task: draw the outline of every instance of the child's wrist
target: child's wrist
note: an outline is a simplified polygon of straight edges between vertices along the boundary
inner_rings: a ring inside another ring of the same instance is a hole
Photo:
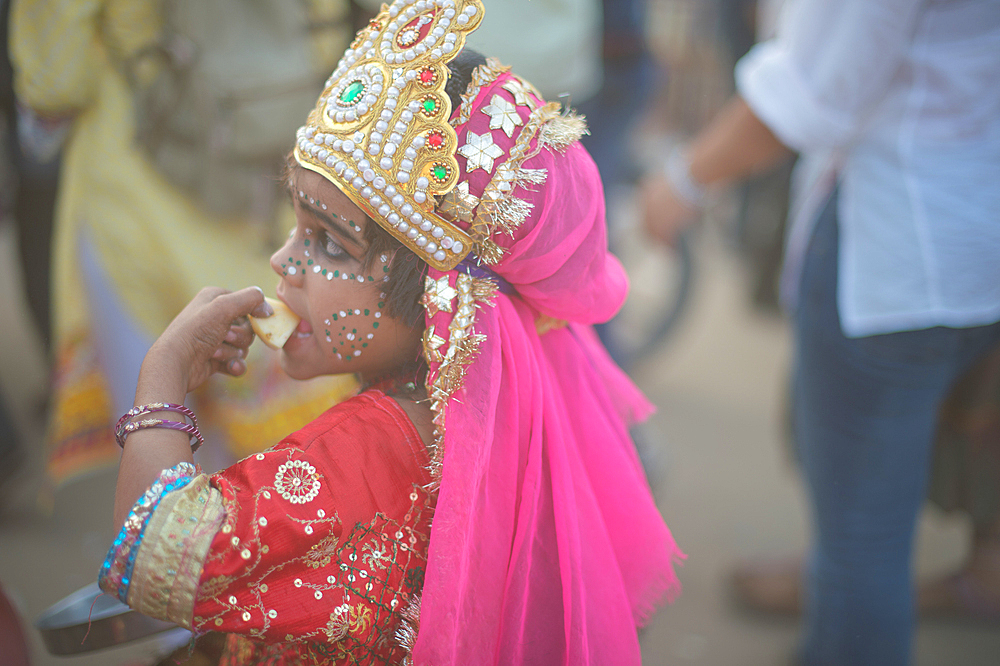
[[[134,404],[139,405],[152,402],[183,403],[187,393],[188,383],[187,373],[184,371],[185,365],[180,359],[181,354],[158,341],[147,353],[140,370]]]

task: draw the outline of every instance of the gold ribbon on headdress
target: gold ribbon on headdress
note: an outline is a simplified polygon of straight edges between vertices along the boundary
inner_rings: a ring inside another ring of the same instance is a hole
[[[434,268],[449,272],[472,250],[472,237],[436,212],[436,198],[450,192],[458,183],[457,136],[448,121],[452,108],[444,87],[448,76],[447,64],[462,50],[467,35],[479,25],[483,15],[482,0],[398,0],[383,9],[358,35],[326,83],[325,88],[305,126],[298,130],[294,156],[299,164],[326,177],[382,227]]]

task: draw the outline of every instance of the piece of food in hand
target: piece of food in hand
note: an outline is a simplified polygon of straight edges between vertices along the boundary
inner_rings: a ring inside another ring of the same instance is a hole
[[[300,319],[284,302],[273,298],[265,297],[265,301],[273,308],[274,314],[265,318],[249,317],[252,328],[256,335],[269,347],[273,349],[281,349],[298,326]]]

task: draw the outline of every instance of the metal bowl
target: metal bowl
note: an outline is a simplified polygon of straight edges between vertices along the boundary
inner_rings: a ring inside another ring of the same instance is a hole
[[[69,595],[50,607],[39,616],[35,623],[49,652],[54,655],[68,655],[89,652],[119,645],[177,628],[175,624],[151,618],[134,611],[110,595],[102,593],[96,582]]]

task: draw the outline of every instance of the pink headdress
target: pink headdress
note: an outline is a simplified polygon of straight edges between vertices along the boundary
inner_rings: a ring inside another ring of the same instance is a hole
[[[383,192],[396,164],[381,171],[363,154],[353,156],[373,171],[356,181],[359,165],[314,145],[327,145],[333,123],[314,123],[300,133],[296,155],[300,163],[325,175],[430,264],[423,301],[427,313],[424,346],[435,428],[432,474],[439,485],[422,600],[412,603],[400,638],[411,644],[414,664],[621,664],[641,662],[636,630],[679,586],[671,565],[682,556],[656,508],[627,428],[652,412],[652,407],[609,357],[588,325],[612,318],[625,299],[629,282],[619,262],[607,252],[603,194],[596,166],[577,141],[585,129],[582,119],[543,102],[533,88],[492,60],[476,69],[469,87],[447,125],[401,127],[401,144],[436,135],[436,154],[416,149],[406,164],[417,174],[432,176],[435,163],[448,180],[437,191],[432,180],[395,182],[392,205],[369,185],[380,177]],[[465,35],[450,21],[438,32],[443,17],[468,16],[463,25],[476,25],[483,11],[479,0],[396,0],[354,43],[364,53],[365,45],[390,45],[383,58],[402,53],[397,72],[376,68],[382,77],[403,81],[400,99],[408,97],[406,85],[455,55],[426,63],[427,49],[409,59],[406,53],[434,35],[460,48]],[[462,261],[443,252],[435,259],[445,237],[452,248],[458,235],[474,252]],[[331,77],[332,99],[353,75],[349,67]],[[352,126],[363,147],[372,130]],[[400,225],[402,206],[417,216]]]

